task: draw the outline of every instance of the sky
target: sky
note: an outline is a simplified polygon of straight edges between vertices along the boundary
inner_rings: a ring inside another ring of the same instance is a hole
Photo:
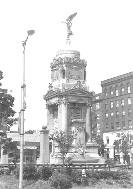
[[[74,50],[80,50],[81,58],[87,60],[87,83],[91,91],[95,91],[97,93],[101,93],[101,81],[123,74],[133,71],[133,0],[51,0],[1,0],[0,4],[0,70],[3,71],[4,77],[2,82],[3,88],[7,88],[15,98],[14,107],[17,117],[21,107],[21,92],[22,76],[23,54],[22,42],[27,38],[27,30],[34,29],[36,33],[28,39],[26,47],[26,100],[27,108],[25,112],[25,130],[33,129],[36,130],[40,130],[47,122],[45,102],[43,99],[43,95],[47,92],[50,81],[50,65],[58,50],[62,50],[65,48],[66,38],[66,25],[62,23],[69,15],[77,12],[76,16],[73,20],[72,30],[74,34],[71,39],[71,48]]]

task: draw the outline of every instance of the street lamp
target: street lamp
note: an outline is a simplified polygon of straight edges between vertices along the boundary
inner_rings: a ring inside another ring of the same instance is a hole
[[[35,33],[35,30],[28,30],[27,33],[28,34],[25,40],[25,41],[22,42],[23,50],[23,77],[22,75],[23,79],[23,82],[21,88],[21,108],[20,115],[21,113],[20,133],[20,165],[19,180],[19,189],[23,189],[23,162],[24,146],[24,112],[26,108],[26,104],[25,99],[26,95],[26,91],[25,76],[25,50],[28,38]]]

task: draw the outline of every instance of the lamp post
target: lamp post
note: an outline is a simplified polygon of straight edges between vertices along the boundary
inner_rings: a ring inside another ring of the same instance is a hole
[[[20,164],[19,179],[19,189],[23,189],[23,162],[24,146],[24,112],[26,108],[25,97],[27,96],[25,95],[26,93],[25,75],[25,50],[28,38],[30,38],[28,37],[32,35],[36,32],[33,30],[28,30],[27,33],[27,39],[26,37],[25,41],[22,42],[23,50],[23,77],[22,75],[23,79],[23,82],[21,88],[21,108],[20,115],[21,113],[20,133]]]

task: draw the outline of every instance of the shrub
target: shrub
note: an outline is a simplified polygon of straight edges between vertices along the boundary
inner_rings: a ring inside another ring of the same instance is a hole
[[[4,173],[4,169],[0,169],[0,175],[3,175]]]
[[[71,175],[72,181],[77,184],[79,185],[82,184],[82,171],[80,170],[72,170]]]
[[[72,168],[69,166],[68,166],[64,169],[66,169],[66,175],[67,173],[70,177],[72,173]]]
[[[72,188],[72,182],[71,177],[65,174],[63,174],[57,170],[56,169],[52,175],[49,180],[51,186],[55,188],[62,189],[67,189]]]
[[[16,167],[13,172],[13,173],[16,177],[18,180],[19,176],[19,169],[20,168]]]
[[[38,170],[38,175],[40,179],[44,180],[48,180],[50,176],[51,178],[52,174],[52,169],[48,167],[42,166],[44,167],[40,167]]]
[[[39,175],[38,175],[36,167],[31,165],[26,165],[25,167],[24,165],[23,172],[23,179],[28,180],[37,180],[39,177]],[[19,168],[16,168],[14,171],[15,176],[18,178],[19,178]]]
[[[89,184],[94,184],[99,180],[104,179],[102,180],[107,180],[108,183],[109,181],[111,185],[114,181],[118,183],[122,182],[125,183],[129,183],[130,181],[130,177],[128,173],[124,171],[107,171],[103,170],[101,171],[93,171],[95,172],[90,171],[86,171],[86,175],[89,180],[88,181]]]
[[[0,175],[6,174],[7,175],[11,174],[10,173],[10,172],[9,168],[1,168],[0,171]]]

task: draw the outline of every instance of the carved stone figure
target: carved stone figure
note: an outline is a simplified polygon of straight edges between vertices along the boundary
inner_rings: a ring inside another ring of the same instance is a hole
[[[66,23],[67,27],[67,43],[71,44],[70,43],[70,36],[73,35],[72,30],[71,32],[72,22],[73,18],[78,14],[76,13],[75,13],[71,15],[66,19],[67,20],[63,23]]]

